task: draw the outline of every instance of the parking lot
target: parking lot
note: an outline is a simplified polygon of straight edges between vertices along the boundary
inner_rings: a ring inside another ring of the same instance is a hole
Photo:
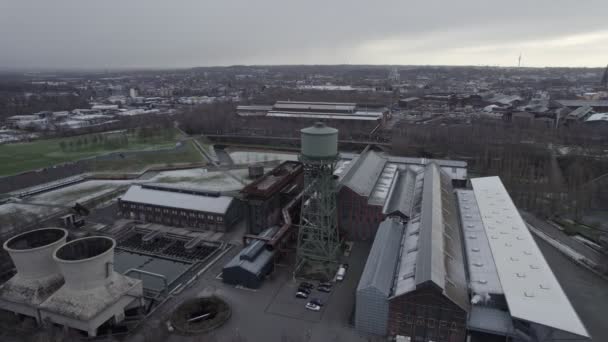
[[[301,299],[294,297],[300,281],[293,279],[293,267],[278,267],[269,279],[258,289],[247,289],[224,284],[217,276],[226,262],[237,253],[237,249],[232,250],[214,265],[193,287],[186,290],[173,300],[149,321],[148,328],[164,325],[163,319],[172,307],[179,305],[183,300],[199,296],[216,295],[227,301],[232,308],[232,315],[227,323],[215,331],[203,336],[188,337],[175,335],[168,336],[162,341],[199,341],[203,338],[210,341],[350,341],[370,341],[383,340],[357,334],[350,322],[354,308],[356,287],[364,266],[371,245],[367,243],[356,243],[351,254],[346,261],[350,266],[343,282],[335,284],[329,294],[313,290],[309,299]],[[304,305],[312,298],[320,298],[325,304],[319,312],[307,310]],[[141,334],[140,339],[134,338],[135,341],[143,341]]]
[[[295,295],[299,287],[300,281],[290,279],[281,286],[269,305],[266,310],[266,313],[313,322],[317,322],[321,320],[323,314],[330,303],[330,299],[332,294],[339,289],[341,284],[334,284],[330,293],[321,292],[316,289],[317,283],[313,283],[316,287],[311,289],[311,293],[307,299],[297,298]],[[319,311],[313,311],[304,307],[311,299],[319,299],[324,304]]]

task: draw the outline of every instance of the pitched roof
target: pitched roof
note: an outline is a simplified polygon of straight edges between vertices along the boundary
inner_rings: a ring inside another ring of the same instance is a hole
[[[199,194],[185,193],[174,191],[166,191],[155,189],[145,188],[139,185],[132,185],[126,193],[121,198],[121,200],[131,202],[173,208],[207,212],[212,213],[224,214],[227,210],[232,202],[234,198],[226,196],[207,196]]]
[[[400,171],[395,175],[396,179],[392,183],[392,185],[388,193],[386,201],[383,208],[383,215],[399,212],[409,218],[413,207],[414,188],[416,184],[417,173],[410,168],[406,168],[408,169]]]
[[[342,185],[346,186],[357,193],[362,196],[369,197],[380,175],[381,175],[387,160],[375,151],[367,151],[359,155],[350,164],[348,170],[346,170],[341,181]]]
[[[388,218],[380,223],[372,248],[368,256],[363,273],[358,284],[357,291],[371,287],[376,289],[388,297],[390,294],[399,253],[401,237],[404,227],[402,223],[396,219]]]
[[[461,308],[468,310],[468,294],[459,228],[453,191],[450,177],[435,163],[431,163],[425,169],[420,210],[417,214],[414,210],[403,239],[400,261],[399,271],[397,275],[395,289],[393,296],[398,296],[414,290],[418,286],[428,282],[432,282],[443,290],[444,295]]]
[[[239,267],[247,271],[252,274],[258,275],[269,262],[270,262],[274,255],[275,251],[270,251],[265,248],[265,241],[257,240],[252,242],[246,247],[243,249],[224,266],[224,269],[228,268]],[[264,237],[272,237],[279,227],[271,227],[262,232],[259,236]]]

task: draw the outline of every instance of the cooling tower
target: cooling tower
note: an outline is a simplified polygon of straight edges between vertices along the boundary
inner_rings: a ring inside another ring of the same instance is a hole
[[[64,245],[55,252],[54,258],[65,281],[65,287],[74,291],[83,291],[103,286],[112,281],[115,274],[113,268],[115,241],[107,237],[90,237],[74,240]]]
[[[97,328],[109,320],[120,322],[124,317],[125,309],[142,305],[143,301],[143,288],[141,280],[133,279],[115,272],[113,267],[115,242],[113,238],[97,236],[78,239],[72,241],[62,246],[55,251],[53,257],[66,283],[41,305],[41,318],[62,325],[88,332],[89,336],[96,336]]]
[[[60,274],[54,261],[52,256],[56,249],[66,243],[67,231],[61,228],[43,228],[20,234],[6,241],[3,247],[9,254],[17,270],[17,275],[24,279],[38,279]]]
[[[43,302],[53,293],[63,285],[63,278],[52,256],[56,249],[65,244],[68,233],[64,228],[44,228],[23,233],[13,237],[5,242],[3,247],[9,253],[18,273],[0,287],[0,308],[39,319],[37,308]]]

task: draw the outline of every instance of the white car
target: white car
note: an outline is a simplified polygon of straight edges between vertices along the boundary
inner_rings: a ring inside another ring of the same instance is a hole
[[[340,266],[338,270],[335,278],[337,282],[343,281],[344,277],[345,277],[346,269],[344,266]]]
[[[309,302],[305,305],[306,309],[314,311],[320,311],[321,307],[318,305],[311,302]]]

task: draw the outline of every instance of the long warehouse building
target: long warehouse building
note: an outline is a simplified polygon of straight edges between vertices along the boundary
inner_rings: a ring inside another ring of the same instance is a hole
[[[122,216],[143,221],[188,228],[225,232],[230,230],[242,217],[242,206],[239,201],[232,197],[226,196],[218,192],[173,188],[156,185],[133,185],[119,200],[119,211]]]
[[[411,341],[434,341],[438,342],[467,341],[475,342],[496,341],[590,341],[589,335],[547,263],[501,181],[498,177],[475,178],[471,180],[472,189],[453,189],[447,173],[433,163],[414,176],[414,185],[402,198],[396,208],[409,215],[389,215],[380,225],[358,286],[356,295],[355,328],[362,333],[384,336],[402,336]]]
[[[403,201],[399,209],[410,214],[406,220],[399,216],[388,217],[380,225],[357,289],[356,300],[355,324],[357,331],[384,336],[409,336],[412,341],[464,341],[466,334],[466,321],[469,309],[469,305],[463,255],[455,202],[450,177],[434,162],[420,171],[409,201]]]

